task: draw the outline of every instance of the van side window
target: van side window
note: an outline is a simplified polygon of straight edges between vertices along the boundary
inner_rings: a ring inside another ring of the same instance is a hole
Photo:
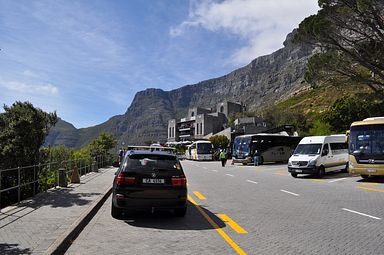
[[[322,154],[320,155],[325,156],[329,154],[329,145],[328,144],[324,144],[323,147]]]
[[[347,143],[331,143],[329,144],[333,155],[348,153],[348,147]]]

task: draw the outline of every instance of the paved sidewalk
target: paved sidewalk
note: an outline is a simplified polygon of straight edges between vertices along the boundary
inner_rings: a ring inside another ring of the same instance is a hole
[[[39,194],[30,200],[24,201],[18,205],[2,209],[0,215],[0,254],[50,254],[56,250],[64,241],[66,236],[74,230],[77,225],[81,224],[90,212],[95,210],[99,204],[103,202],[104,197],[110,192],[114,175],[116,168],[102,168],[97,173],[93,172],[81,177],[81,184],[69,184],[67,188],[56,188]]]

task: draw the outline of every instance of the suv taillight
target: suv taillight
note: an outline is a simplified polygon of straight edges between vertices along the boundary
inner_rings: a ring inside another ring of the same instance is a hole
[[[115,182],[118,185],[134,185],[135,183],[135,177],[129,177],[125,176],[125,173],[118,173],[120,174],[116,177]]]
[[[173,186],[186,186],[187,182],[186,178],[185,177],[182,177],[178,178],[172,178],[171,181]]]

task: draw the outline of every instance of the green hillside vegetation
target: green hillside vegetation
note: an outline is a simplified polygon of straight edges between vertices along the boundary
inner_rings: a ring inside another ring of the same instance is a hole
[[[263,116],[271,126],[277,126],[287,124],[294,124],[301,136],[310,135],[326,135],[338,133],[344,133],[352,122],[358,120],[369,117],[380,116],[384,115],[384,102],[381,96],[365,85],[333,86],[328,84],[309,89],[298,94],[284,101],[278,103],[274,106],[265,109],[261,112],[256,114]]]

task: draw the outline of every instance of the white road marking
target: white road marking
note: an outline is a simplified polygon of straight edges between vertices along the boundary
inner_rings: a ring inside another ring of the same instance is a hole
[[[288,194],[290,194],[295,196],[299,196],[299,194],[298,194],[284,190],[279,190]]]
[[[214,172],[218,172],[218,170],[211,170]]]
[[[209,169],[206,167],[201,167],[204,169]]]
[[[254,184],[259,184],[257,182],[250,180],[246,180],[246,181]]]
[[[227,176],[234,177],[234,175],[230,174],[226,174]]]
[[[341,179],[337,179],[330,181],[328,182],[331,183],[344,180],[348,178],[339,178]]]
[[[342,208],[342,210],[343,210],[354,213],[364,216],[379,220],[381,220],[381,218],[373,216],[359,212],[351,210],[346,208]]]

